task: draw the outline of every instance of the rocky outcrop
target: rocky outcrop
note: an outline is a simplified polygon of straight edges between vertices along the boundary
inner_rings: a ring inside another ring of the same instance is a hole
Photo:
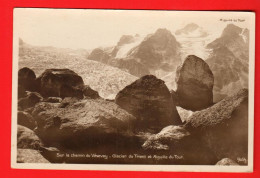
[[[224,158],[222,159],[215,164],[218,166],[237,166],[240,165],[233,160],[228,158]]]
[[[38,150],[43,145],[41,141],[37,135],[31,130],[30,129],[23,126],[18,125],[17,130],[17,148],[28,149],[34,149]]]
[[[163,150],[169,150],[172,145],[176,145],[172,147],[174,147],[185,137],[189,136],[191,134],[181,126],[177,126],[171,125],[164,128],[157,134],[150,136],[145,142],[142,146],[144,149]],[[174,149],[176,149],[175,147]]]
[[[181,66],[177,68],[176,75],[176,79],[177,87],[176,94],[178,98],[178,105],[185,109],[194,111],[204,109],[212,105],[213,103],[213,91],[214,77],[207,63],[206,63],[201,59],[193,55],[189,55],[185,60]]]
[[[29,113],[21,111],[18,111],[17,120],[18,125],[20,125],[28,128],[32,130],[36,127],[36,123],[32,116]]]
[[[201,111],[194,112],[187,123],[185,128],[192,134],[197,136],[204,144],[212,150],[219,160],[226,157],[236,160],[238,157],[242,157],[247,158],[248,148],[248,90],[244,89],[237,93],[224,99],[219,102],[211,107],[208,108]]]
[[[65,96],[72,97],[82,97],[82,93],[76,88],[83,85],[84,85],[83,80],[80,76],[71,70],[67,69],[47,69],[36,79],[37,83],[40,87],[40,91],[43,97],[52,97],[50,96],[58,97],[67,97]]]
[[[195,164],[208,165],[216,163],[217,159],[210,149],[201,144],[201,142],[182,126],[177,126],[171,125],[162,129],[159,133],[150,135],[146,140],[142,146],[142,148],[146,150],[146,152],[150,152],[158,154],[167,155],[171,155],[172,159],[179,160],[178,164],[192,165]]]
[[[162,80],[158,79],[152,75],[147,75],[137,80],[131,84],[127,86],[117,94],[115,101],[118,105],[127,111],[132,114],[138,119],[138,124],[135,126],[141,129],[150,129],[159,131],[164,127],[173,124],[177,125],[182,123],[179,116],[177,112],[170,93],[168,89]]]
[[[27,92],[26,95],[26,97],[20,98],[18,101],[18,109],[24,110],[24,109],[32,107],[37,103],[43,100],[42,96],[39,93],[35,92]]]
[[[38,126],[36,132],[45,142],[55,147],[58,147],[76,150],[84,148],[85,152],[88,149],[102,149],[105,145],[111,146],[116,145],[120,150],[120,146],[119,142],[131,142],[131,139],[126,139],[131,136],[133,129],[133,123],[137,119],[122,109],[118,107],[115,103],[103,100],[104,99],[87,99],[85,100],[81,100],[77,102],[70,103],[64,108],[55,103],[40,103],[35,106],[35,110],[33,111],[33,115],[36,119]]]
[[[31,149],[17,149],[17,163],[51,163],[43,157],[40,153],[39,151]]]

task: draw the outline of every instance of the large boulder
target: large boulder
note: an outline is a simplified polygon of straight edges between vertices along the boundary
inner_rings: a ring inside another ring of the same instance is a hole
[[[42,96],[47,97],[52,97],[50,96],[59,97],[64,97],[68,96],[69,97],[78,96],[82,96],[77,89],[77,87],[84,85],[83,79],[77,74],[73,71],[68,69],[46,69],[36,80],[38,85],[39,85]]]
[[[28,113],[23,111],[18,111],[17,116],[17,121],[18,125],[24,126],[32,130],[36,127],[36,123],[32,116]]]
[[[43,157],[40,153],[39,151],[31,149],[17,149],[17,163],[51,163]]]
[[[126,144],[126,142],[130,143],[132,141],[127,138],[133,136],[133,122],[137,119],[119,107],[115,103],[99,99],[86,99],[70,103],[65,107],[60,107],[55,103],[39,103],[35,106],[35,110],[33,111],[33,115],[36,119],[38,126],[36,132],[46,143],[58,148],[65,149],[63,148],[76,150],[83,149],[86,151],[90,149],[102,149],[107,146],[107,151],[109,151],[109,146],[114,147],[114,146],[120,149],[120,142]]]
[[[148,136],[146,140],[142,146],[148,153],[158,154],[171,156],[171,159],[168,161],[179,164],[192,165],[212,165],[216,163],[217,159],[210,149],[201,144],[201,142],[182,126],[177,126],[171,125],[162,129],[159,133]]]
[[[38,136],[33,132],[35,131],[30,130],[30,129],[23,126],[18,125],[17,130],[17,148],[28,149],[34,149],[38,150],[43,145],[41,141]]]
[[[176,78],[177,88],[176,93],[178,97],[178,104],[183,108],[194,111],[204,109],[212,105],[213,103],[213,91],[214,77],[207,63],[203,60],[193,55],[189,55],[181,66],[179,66],[176,72]]]
[[[22,110],[35,106],[35,104],[43,100],[42,96],[39,93],[35,92],[26,92],[26,93],[25,97],[19,99],[18,102],[18,107],[21,111]]]
[[[219,160],[226,157],[235,160],[239,157],[247,158],[248,152],[248,89],[244,89],[233,95],[222,100],[213,106],[208,108],[201,111],[194,112],[187,122],[185,126],[188,131],[195,136],[197,136],[202,142],[202,144],[208,147],[212,150]]]
[[[159,79],[152,75],[146,75],[137,80],[131,84],[127,86],[117,94],[115,101],[118,105],[127,111],[135,116],[138,120],[136,127],[142,129],[149,129],[159,131],[166,126],[174,124],[178,125],[182,123],[180,118],[177,112],[175,104],[174,104],[170,93],[167,87],[162,80]]]
[[[31,68],[23,67],[25,68],[21,68],[18,72],[18,85],[20,86],[20,90],[23,89],[26,91],[34,91],[36,90],[35,83],[36,76],[33,70],[29,69]]]

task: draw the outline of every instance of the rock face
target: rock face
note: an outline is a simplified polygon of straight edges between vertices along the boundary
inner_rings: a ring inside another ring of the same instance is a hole
[[[206,63],[201,59],[195,56],[191,55],[185,59],[185,60],[183,64],[177,69],[176,74],[176,79],[177,87],[176,94],[178,97],[178,105],[185,109],[191,110],[194,111],[204,109],[208,107],[213,104],[213,91],[214,77],[207,63]]]
[[[18,125],[17,132],[17,148],[28,149],[34,149],[38,150],[41,146],[43,146],[41,141],[37,135],[31,130],[23,126]]]
[[[236,160],[238,157],[242,157],[247,158],[248,150],[248,90],[244,89],[232,96],[226,98],[209,108],[193,113],[186,125],[186,129],[192,134],[197,135],[197,137],[201,139],[204,145],[206,145],[212,150],[219,160],[226,157]]]
[[[130,140],[125,138],[131,135],[133,128],[134,117],[122,109],[118,107],[115,103],[103,100],[103,99],[87,99],[70,103],[65,107],[59,107],[59,104],[55,103],[40,103],[35,106],[35,110],[33,111],[33,115],[36,119],[38,126],[36,132],[46,143],[52,144],[52,146],[64,148],[73,148],[73,150],[83,149],[87,150],[88,149],[102,149],[106,144],[111,146],[115,145],[120,147],[117,142],[126,141],[130,142]]]
[[[173,67],[178,65],[181,61],[179,54],[179,51],[180,45],[176,40],[176,38],[172,35],[170,31],[166,29],[158,29],[154,34],[150,35],[148,35],[142,42],[142,43],[135,48],[130,51],[129,52],[129,57],[134,58],[139,62],[144,65],[150,70],[162,69],[167,64]]]
[[[224,158],[222,159],[215,164],[218,166],[237,166],[240,165],[231,159],[227,158],[226,158]]]
[[[170,93],[168,89],[162,80],[158,79],[152,75],[147,75],[137,80],[131,84],[127,86],[117,94],[115,101],[118,105],[127,111],[135,116],[138,120],[137,128],[144,129],[160,130],[164,127],[173,124],[177,125],[182,123],[179,116],[177,112]]]
[[[27,92],[26,95],[26,97],[22,98],[21,97],[18,101],[18,108],[22,110],[24,110],[24,109],[32,107],[37,103],[43,100],[42,96],[39,93],[35,92]]]
[[[51,163],[43,157],[39,152],[39,151],[31,149],[18,149],[17,152],[17,163]]]
[[[36,127],[36,125],[35,121],[31,115],[29,113],[21,111],[18,111],[18,117],[17,115],[18,125],[24,126],[32,130]]]
[[[37,83],[40,87],[41,94],[45,97],[55,96],[58,97],[66,97],[68,94],[68,97],[76,96],[80,95],[81,96],[76,88],[76,87],[84,85],[82,78],[77,74],[71,70],[67,69],[47,69],[36,79]]]
[[[214,102],[219,101],[227,96],[232,95],[232,93],[237,92],[243,88],[248,88],[248,78],[249,46],[249,30],[241,28],[232,24],[228,24],[223,31],[220,37],[215,40],[206,46],[213,51],[206,61],[209,65],[215,77],[215,81],[213,90],[214,98]]]

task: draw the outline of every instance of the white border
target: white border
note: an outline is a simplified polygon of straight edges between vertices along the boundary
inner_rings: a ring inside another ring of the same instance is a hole
[[[18,59],[19,41],[16,17],[16,13],[20,11],[27,10],[32,8],[15,8],[13,12],[13,59],[12,82],[12,117],[11,150],[11,168],[24,169],[43,169],[66,170],[105,170],[128,171],[166,171],[170,172],[174,171],[185,172],[253,172],[253,148],[254,126],[254,91],[255,69],[255,12],[247,12],[215,11],[173,11],[171,12],[189,15],[196,13],[196,15],[201,14],[201,16],[205,15],[209,13],[217,15],[242,15],[250,19],[250,27],[249,56],[249,116],[248,153],[248,166],[221,166],[189,165],[135,165],[121,164],[123,165],[115,164],[57,164],[49,163],[51,164],[35,163],[16,163],[17,153],[17,113],[18,79]],[[133,10],[131,11],[148,12],[159,12],[161,11],[147,10]],[[34,9],[41,10],[47,8],[33,8]],[[58,9],[61,10],[76,10],[74,9]],[[93,9],[87,9],[93,11],[98,11]],[[108,11],[114,11],[112,10],[105,10]]]

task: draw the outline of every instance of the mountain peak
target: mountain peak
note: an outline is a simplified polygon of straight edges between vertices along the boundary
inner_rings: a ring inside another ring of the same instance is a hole
[[[232,36],[241,34],[241,33],[243,29],[233,24],[228,24],[224,29],[222,35],[221,34],[222,38],[224,36]]]
[[[158,31],[155,32],[155,35],[172,35],[170,31],[168,29],[164,28],[160,28],[156,30]]]
[[[176,35],[182,35],[196,37],[204,37],[208,35],[209,34],[196,24],[194,23],[190,23],[188,24],[184,27],[183,28],[176,31],[175,34]]]
[[[125,35],[121,36],[121,37],[117,44],[118,46],[122,46],[122,45],[131,43],[135,41],[135,38],[131,35]]]

